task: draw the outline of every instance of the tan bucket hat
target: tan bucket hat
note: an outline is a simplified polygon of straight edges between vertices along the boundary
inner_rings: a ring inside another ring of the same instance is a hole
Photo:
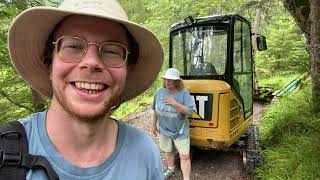
[[[84,15],[98,17],[118,22],[126,27],[136,41],[139,47],[139,56],[136,64],[133,70],[128,73],[127,78],[126,86],[122,95],[122,101],[125,102],[139,95],[149,88],[157,77],[163,62],[163,50],[159,41],[153,33],[142,26],[128,20],[128,17],[120,5],[116,0],[65,0],[58,8],[48,7],[35,7],[26,10],[16,17],[10,27],[8,40],[10,56],[15,68],[25,81],[35,90],[41,94],[50,98],[52,97],[52,92],[51,81],[49,78],[49,72],[44,62],[44,51],[48,37],[57,23],[58,23],[67,16],[72,15]]]

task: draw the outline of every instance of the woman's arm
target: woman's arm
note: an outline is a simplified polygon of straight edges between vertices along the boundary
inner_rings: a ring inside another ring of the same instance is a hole
[[[153,111],[152,123],[151,128],[151,133],[155,136],[157,136],[157,118],[156,111]]]
[[[181,104],[178,102],[172,97],[170,98],[168,98],[164,100],[164,103],[172,106],[178,110],[179,111],[188,116],[192,115],[189,112],[187,107],[182,104]]]

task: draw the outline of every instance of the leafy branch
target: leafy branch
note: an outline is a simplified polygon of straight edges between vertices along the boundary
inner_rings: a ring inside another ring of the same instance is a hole
[[[33,110],[28,107],[23,105],[16,102],[12,99],[10,98],[8,94],[7,94],[2,90],[0,90],[0,94],[8,100],[8,101],[17,106],[20,107],[24,108],[31,112],[33,112]]]

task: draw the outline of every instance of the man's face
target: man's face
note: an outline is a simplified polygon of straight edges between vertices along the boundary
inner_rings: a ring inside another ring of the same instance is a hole
[[[53,93],[51,108],[55,108],[60,112],[64,112],[73,117],[88,120],[98,118],[103,118],[112,106],[114,106],[124,88],[127,72],[127,64],[119,68],[112,68],[104,66],[99,59],[98,51],[98,47],[94,45],[88,47],[87,53],[80,63],[67,63],[60,59],[56,52],[54,51],[50,77],[52,81]],[[83,39],[89,42],[100,43],[108,41],[120,43],[127,47],[128,47],[128,43],[125,29],[120,24],[93,17],[79,16],[72,16],[65,20],[55,34],[55,40],[62,36],[75,36]]]

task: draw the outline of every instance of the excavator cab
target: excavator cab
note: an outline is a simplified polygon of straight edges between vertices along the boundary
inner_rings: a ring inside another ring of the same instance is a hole
[[[252,54],[253,50],[252,44],[256,44],[258,50],[263,50],[267,49],[265,36],[259,35],[252,36],[250,23],[246,19],[236,14],[211,16],[194,19],[190,16],[183,21],[172,25],[170,32],[169,66],[179,70],[185,86],[192,95],[194,103],[194,112],[190,119],[190,134],[191,146],[206,149],[227,149],[234,144],[244,135],[248,132],[248,129],[253,120],[254,63]]]

